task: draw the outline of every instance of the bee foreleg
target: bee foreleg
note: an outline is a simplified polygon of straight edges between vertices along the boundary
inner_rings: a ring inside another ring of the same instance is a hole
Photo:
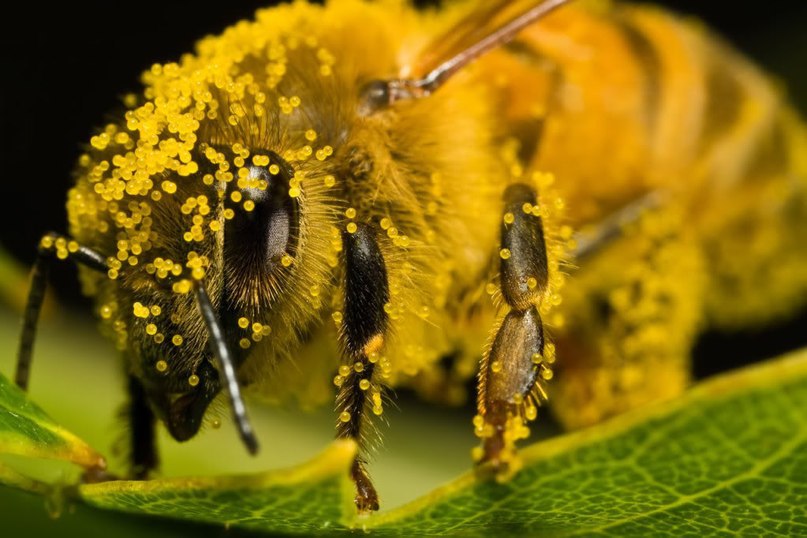
[[[504,194],[505,212],[501,230],[500,273],[502,295],[508,308],[483,359],[479,376],[478,409],[479,413],[474,420],[476,432],[483,440],[481,451],[476,456],[479,463],[490,465],[498,477],[504,477],[514,470],[514,445],[516,440],[526,437],[528,433],[526,422],[535,418],[536,406],[545,395],[540,383],[548,368],[543,360],[544,348],[544,330],[539,308],[547,287],[548,277],[547,256],[542,219],[522,208],[536,204],[537,194],[532,188],[524,184],[515,184],[508,187]]]
[[[346,230],[343,234],[345,273],[344,290],[344,311],[340,334],[340,339],[345,359],[337,377],[337,383],[340,387],[337,403],[339,414],[337,426],[337,437],[355,439],[361,448],[350,471],[357,488],[355,503],[360,511],[378,510],[378,496],[365,468],[366,463],[363,442],[372,425],[369,420],[370,414],[381,414],[381,389],[376,380],[377,372],[376,364],[386,336],[388,318],[383,306],[390,300],[386,266],[373,229],[360,223],[352,233]]]
[[[41,240],[38,249],[38,253],[31,274],[31,283],[24,312],[23,323],[18,351],[15,381],[18,386],[25,390],[28,386],[34,343],[39,317],[47,286],[47,282],[50,266],[54,259],[70,259],[75,262],[100,272],[107,272],[109,268],[104,257],[96,251],[80,245],[76,242],[53,233],[47,233]]]

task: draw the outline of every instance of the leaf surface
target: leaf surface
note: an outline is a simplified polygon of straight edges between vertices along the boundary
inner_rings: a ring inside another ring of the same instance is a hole
[[[235,525],[284,533],[330,531],[338,527],[348,507],[342,503],[351,496],[348,472],[357,446],[351,441],[336,441],[315,459],[296,467],[251,475],[203,478],[180,478],[144,481],[121,481],[79,486],[79,492],[82,498],[91,505],[128,512],[165,516],[201,522]]]
[[[9,454],[21,456],[59,460],[75,463],[86,468],[103,468],[105,464],[104,458],[86,443],[54,422],[42,409],[28,399],[25,393],[4,376],[0,375],[0,454]]]
[[[532,445],[521,452],[525,468],[511,481],[503,484],[480,479],[471,472],[407,505],[369,517],[355,518],[350,508],[351,489],[346,477],[354,446],[337,442],[313,461],[293,469],[239,477],[156,480],[144,483],[120,482],[82,486],[79,492],[86,502],[96,506],[132,512],[245,527],[278,533],[331,533],[357,527],[378,535],[462,534],[469,535],[510,534],[564,536],[588,535],[607,536],[646,535],[663,536],[735,534],[757,535],[807,535],[807,351],[706,381],[677,400],[614,419],[600,426]]]

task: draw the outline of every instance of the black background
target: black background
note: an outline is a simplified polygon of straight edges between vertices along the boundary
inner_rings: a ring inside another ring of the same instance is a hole
[[[216,33],[233,22],[249,17],[267,3],[250,0],[211,3],[163,0],[141,0],[136,4],[120,2],[78,2],[52,9],[36,2],[19,3],[13,16],[6,12],[2,41],[0,98],[2,201],[0,212],[0,243],[19,259],[30,264],[38,238],[47,230],[65,231],[65,194],[71,183],[71,169],[84,144],[96,128],[105,124],[108,112],[119,107],[121,94],[139,90],[139,74],[153,63],[175,60],[205,34]],[[789,86],[792,99],[803,111],[807,110],[807,73],[802,73],[807,49],[807,3],[802,0],[774,0],[767,2],[707,2],[695,0],[669,0],[656,3],[699,17]],[[696,349],[696,373],[700,376],[806,344],[807,336],[799,327],[807,327],[807,315],[786,325],[737,335],[708,334]],[[67,265],[54,276],[58,295],[66,302],[80,302],[74,270]]]

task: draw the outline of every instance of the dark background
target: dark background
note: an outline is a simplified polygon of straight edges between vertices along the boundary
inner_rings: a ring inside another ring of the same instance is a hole
[[[2,83],[0,87],[1,132],[0,159],[3,181],[3,208],[0,212],[0,244],[25,263],[33,261],[34,248],[43,231],[65,231],[65,194],[70,185],[72,165],[95,128],[105,124],[106,114],[120,106],[120,96],[130,91],[139,91],[139,74],[153,63],[173,60],[191,49],[198,38],[249,16],[267,3],[250,0],[209,3],[165,0],[142,0],[136,4],[94,1],[73,3],[57,8],[47,8],[37,2],[18,3],[16,15],[6,18],[2,37]],[[696,0],[671,0],[655,2],[700,17],[787,85],[793,100],[802,111],[807,111],[807,74],[803,73],[807,51],[807,3],[802,0],[772,0],[768,2],[707,2]],[[709,334],[703,338],[696,351],[696,373],[701,376],[807,344],[807,335],[799,327],[807,327],[807,314],[784,326],[736,335]],[[81,303],[73,268],[67,264],[53,275],[59,297],[66,303]]]

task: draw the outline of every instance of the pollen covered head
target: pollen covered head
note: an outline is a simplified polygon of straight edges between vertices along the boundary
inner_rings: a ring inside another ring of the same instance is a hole
[[[81,271],[85,292],[95,297],[103,327],[132,358],[132,372],[158,389],[179,393],[205,385],[203,367],[209,359],[207,336],[192,293],[195,282],[204,282],[224,326],[229,346],[243,359],[261,341],[291,349],[329,297],[330,277],[341,247],[331,239],[338,220],[333,201],[341,187],[337,152],[352,129],[360,81],[394,73],[396,43],[388,21],[383,27],[372,22],[382,19],[382,8],[348,0],[326,8],[299,3],[259,11],[254,21],[237,23],[221,35],[202,39],[194,52],[175,63],[155,64],[143,76],[143,94],[125,96],[126,113],[94,136],[77,166],[77,181],[68,198],[69,229],[75,240],[105,255],[110,270],[104,275]],[[366,35],[355,40],[343,26],[347,11],[368,22]],[[363,54],[372,42],[373,54]]]

